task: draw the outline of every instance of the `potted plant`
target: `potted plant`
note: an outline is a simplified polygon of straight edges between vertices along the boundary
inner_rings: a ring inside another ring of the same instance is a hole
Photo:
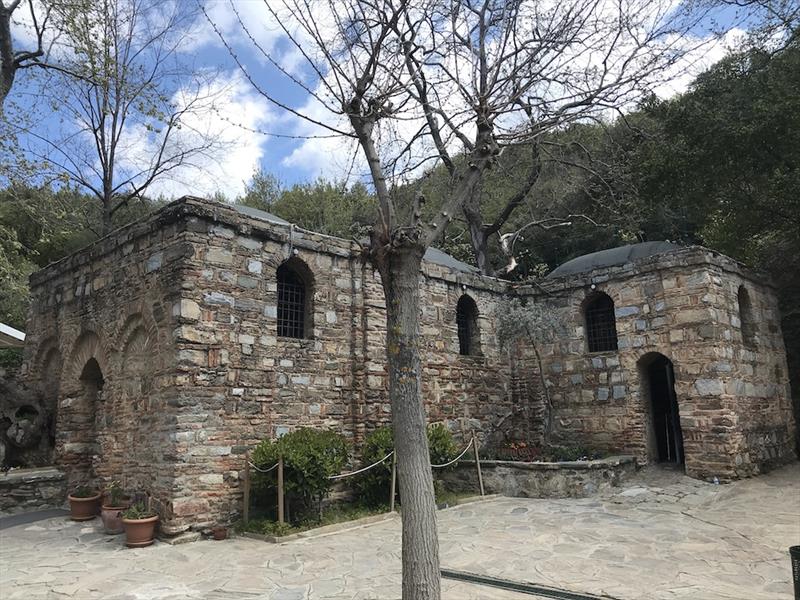
[[[158,520],[158,515],[143,503],[140,502],[133,505],[122,512],[122,521],[126,535],[126,546],[135,548],[148,546],[152,544],[154,540],[155,530]]]
[[[101,508],[101,518],[107,534],[118,534],[123,532],[122,513],[128,507],[128,503],[125,498],[121,487],[119,481],[112,481],[106,491],[106,495]]]
[[[84,521],[92,519],[97,515],[98,511],[101,494],[92,490],[90,487],[82,486],[77,488],[73,493],[68,495],[70,507],[71,519],[77,521]]]

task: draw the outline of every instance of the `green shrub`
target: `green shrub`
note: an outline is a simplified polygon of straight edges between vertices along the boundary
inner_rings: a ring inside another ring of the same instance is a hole
[[[96,495],[98,493],[91,488],[86,486],[80,486],[75,489],[71,495],[75,498],[90,498]]]
[[[357,494],[358,500],[368,506],[374,506],[385,505],[389,503],[391,472],[391,458],[383,463],[354,478],[353,486]],[[458,451],[450,431],[444,426],[438,423],[427,428],[427,433],[431,464],[443,464],[455,458]],[[394,446],[392,431],[390,427],[383,427],[376,430],[366,437],[362,453],[362,466],[367,466],[376,462],[391,452]]]
[[[143,503],[140,502],[133,505],[121,513],[124,519],[135,520],[150,518],[156,516],[156,512],[150,509]]]
[[[365,505],[374,507],[389,504],[391,471],[392,459],[390,458],[379,465],[353,478],[353,486],[359,502]],[[390,427],[383,427],[374,431],[366,437],[362,451],[362,467],[370,465],[380,460],[393,450],[393,435]]]
[[[269,468],[277,462],[279,456],[283,456],[284,464],[284,486],[287,503],[291,505],[294,520],[299,520],[314,504],[319,508],[321,502],[328,494],[333,484],[329,477],[340,473],[347,461],[348,453],[346,440],[340,435],[332,431],[307,428],[300,428],[276,440],[265,440],[256,446],[252,454],[253,463],[260,468]],[[255,473],[253,478],[257,488],[265,489],[276,486],[276,469],[267,474]]]
[[[435,424],[428,427],[427,432],[431,464],[444,464],[456,457],[458,451],[451,433],[443,424]]]

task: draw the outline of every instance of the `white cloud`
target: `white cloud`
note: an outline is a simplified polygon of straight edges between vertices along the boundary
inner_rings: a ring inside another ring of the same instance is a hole
[[[217,79],[208,91],[214,100],[201,109],[187,114],[182,120],[182,127],[173,141],[173,147],[194,145],[200,137],[212,137],[217,141],[211,149],[193,155],[188,164],[167,173],[153,183],[148,190],[148,195],[174,197],[189,195],[210,197],[219,191],[231,199],[243,193],[245,184],[259,167],[269,138],[257,131],[271,123],[272,117],[264,101],[238,72],[233,72],[226,77]],[[143,128],[130,132],[125,154],[125,168],[130,169],[147,164],[153,153],[153,139]],[[175,96],[174,101],[180,106],[185,91],[179,91]]]

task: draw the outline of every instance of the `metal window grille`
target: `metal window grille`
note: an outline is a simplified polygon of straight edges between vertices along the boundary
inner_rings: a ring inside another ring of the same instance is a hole
[[[457,304],[456,317],[457,328],[459,344],[459,353],[462,355],[469,355],[473,354],[475,350],[473,341],[476,330],[476,310],[473,304],[469,300],[462,297]]]
[[[288,266],[282,265],[278,270],[277,276],[278,282],[278,305],[277,309],[278,337],[305,338],[306,298],[306,287],[301,277]]]
[[[588,305],[586,309],[586,321],[588,348],[590,352],[612,351],[617,350],[618,346],[613,300],[606,295],[602,295]]]

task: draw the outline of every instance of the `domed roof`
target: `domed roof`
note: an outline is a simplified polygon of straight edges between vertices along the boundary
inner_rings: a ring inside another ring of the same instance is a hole
[[[547,278],[553,278],[615,266],[621,266],[650,256],[673,251],[680,248],[678,245],[664,241],[654,241],[622,246],[604,250],[584,255],[565,262],[548,274]]]

